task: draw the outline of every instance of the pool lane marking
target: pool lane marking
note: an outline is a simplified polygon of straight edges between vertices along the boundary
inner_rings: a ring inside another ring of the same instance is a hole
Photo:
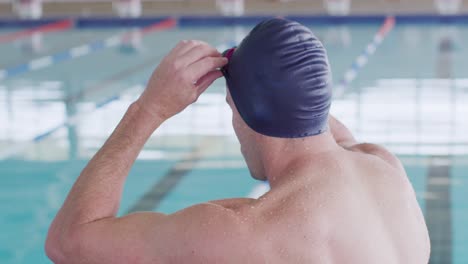
[[[373,40],[368,44],[362,54],[357,57],[350,68],[346,71],[343,77],[335,88],[334,92],[336,97],[341,97],[345,92],[348,87],[356,78],[361,70],[366,66],[368,62],[370,57],[374,55],[377,50],[390,32],[394,29],[396,22],[395,17],[387,17],[386,19],[378,31],[374,36]]]
[[[452,189],[451,186],[452,182],[451,177],[451,157],[447,156],[432,156],[428,170],[426,192],[435,195],[434,199],[427,199],[425,205],[425,213],[426,223],[430,234],[431,246],[431,262],[444,263],[448,264],[452,263],[453,243],[453,228],[451,196]]]
[[[144,211],[151,211],[158,207],[165,197],[175,189],[179,183],[186,175],[192,171],[195,166],[207,152],[212,141],[207,137],[184,157],[173,166],[169,170],[161,179],[155,182],[155,183],[139,200],[129,207],[125,214]],[[179,164],[184,164],[184,166],[179,166]]]
[[[113,47],[128,40],[131,36],[131,32],[126,32],[128,33],[119,34],[106,39],[78,46],[64,51],[38,58],[16,66],[0,69],[0,81],[14,76],[48,67],[58,63],[70,60],[87,55],[102,50]],[[177,20],[173,18],[169,18],[167,19],[140,29],[141,35],[146,35],[153,32],[167,30],[173,28],[177,25]]]
[[[374,36],[373,40],[367,45],[363,53],[358,56],[352,65],[351,68],[346,71],[343,78],[340,82],[335,89],[334,93],[337,98],[343,95],[346,89],[352,81],[354,81],[360,71],[368,62],[369,58],[373,55],[389,33],[393,30],[396,23],[395,17],[387,17],[382,25]],[[256,199],[264,194],[270,190],[268,183],[262,183],[256,185],[248,195],[247,197]]]
[[[48,33],[64,31],[71,29],[74,25],[74,21],[70,19],[66,19],[60,21],[54,22],[36,27],[16,32],[9,33],[4,35],[0,35],[0,44],[5,43],[16,41],[16,40],[30,36],[36,33]]]

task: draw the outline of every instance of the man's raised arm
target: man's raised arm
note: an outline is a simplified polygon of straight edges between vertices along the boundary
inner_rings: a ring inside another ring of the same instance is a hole
[[[138,243],[132,237],[139,236],[144,238],[144,228],[145,224],[154,226],[163,215],[151,214],[144,214],[127,217],[123,220],[118,220],[116,216],[120,203],[124,183],[132,165],[149,137],[164,121],[180,112],[195,101],[216,79],[223,76],[218,69],[226,64],[227,60],[220,55],[216,50],[205,43],[198,41],[183,41],[177,45],[161,63],[152,75],[146,90],[138,100],[131,105],[114,132],[82,172],[70,192],[65,202],[50,227],[46,243],[46,251],[49,257],[56,263],[115,263],[113,257],[119,256],[121,261],[131,263],[120,254],[119,249],[132,247],[134,243]],[[99,251],[110,256],[96,254],[89,245],[103,248]]]

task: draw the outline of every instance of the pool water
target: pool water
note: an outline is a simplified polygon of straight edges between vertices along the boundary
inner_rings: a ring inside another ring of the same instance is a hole
[[[47,229],[74,181],[89,160],[110,134],[131,102],[137,98],[158,62],[178,41],[186,39],[201,39],[215,46],[221,51],[238,43],[251,27],[185,27],[143,34],[135,30],[131,41],[10,77],[0,81],[0,263],[49,263],[43,249]],[[468,42],[468,25],[420,25],[416,24],[398,25],[393,29],[342,95],[335,97],[332,113],[349,126],[359,140],[385,145],[402,159],[428,223],[432,242],[431,263],[468,263],[468,148],[468,50],[464,44]],[[194,204],[215,199],[254,196],[259,183],[250,178],[231,125],[230,111],[224,100],[225,88],[223,81],[217,81],[194,105],[165,124],[151,138],[140,155],[128,178],[119,214],[141,210],[151,210],[171,213]],[[0,44],[0,69],[8,69],[46,55],[52,55],[89,43],[107,39],[130,29],[73,29]],[[365,49],[379,29],[379,24],[321,25],[310,26],[327,48],[336,84],[340,81],[356,59]],[[6,28],[0,35],[14,31]]]

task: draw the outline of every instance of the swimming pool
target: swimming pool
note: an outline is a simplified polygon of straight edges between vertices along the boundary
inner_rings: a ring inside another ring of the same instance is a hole
[[[187,23],[176,26],[167,22],[164,27],[144,26],[142,30],[116,27],[102,28],[89,27],[67,28],[54,32],[34,34],[0,43],[0,169],[0,263],[49,263],[43,249],[47,228],[80,171],[109,135],[129,105],[139,94],[152,71],[164,54],[179,41],[185,39],[202,39],[222,50],[238,43],[254,24],[245,22],[240,25],[193,26]],[[383,144],[400,156],[416,191],[431,233],[432,251],[431,263],[468,263],[468,118],[468,50],[463,44],[468,42],[468,26],[457,23],[400,23],[397,17],[397,23],[385,38],[373,43],[383,21],[351,23],[309,23],[311,27],[327,47],[336,85],[343,84],[345,89],[335,97],[332,113],[350,127],[360,140]],[[250,178],[231,127],[230,111],[224,100],[224,83],[220,80],[189,109],[164,125],[149,141],[132,170],[125,188],[120,214],[140,210],[155,210],[170,213],[199,202],[223,198],[253,196],[263,187]],[[23,30],[19,28],[0,29],[0,37]]]

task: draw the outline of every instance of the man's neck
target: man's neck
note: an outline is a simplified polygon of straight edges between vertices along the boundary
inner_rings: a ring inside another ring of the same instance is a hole
[[[293,179],[298,177],[301,172],[308,169],[316,163],[312,162],[340,149],[333,137],[328,131],[326,133],[316,136],[300,139],[285,140],[281,143],[276,143],[265,145],[263,159],[263,163],[265,170],[266,176],[272,188],[275,188]]]

